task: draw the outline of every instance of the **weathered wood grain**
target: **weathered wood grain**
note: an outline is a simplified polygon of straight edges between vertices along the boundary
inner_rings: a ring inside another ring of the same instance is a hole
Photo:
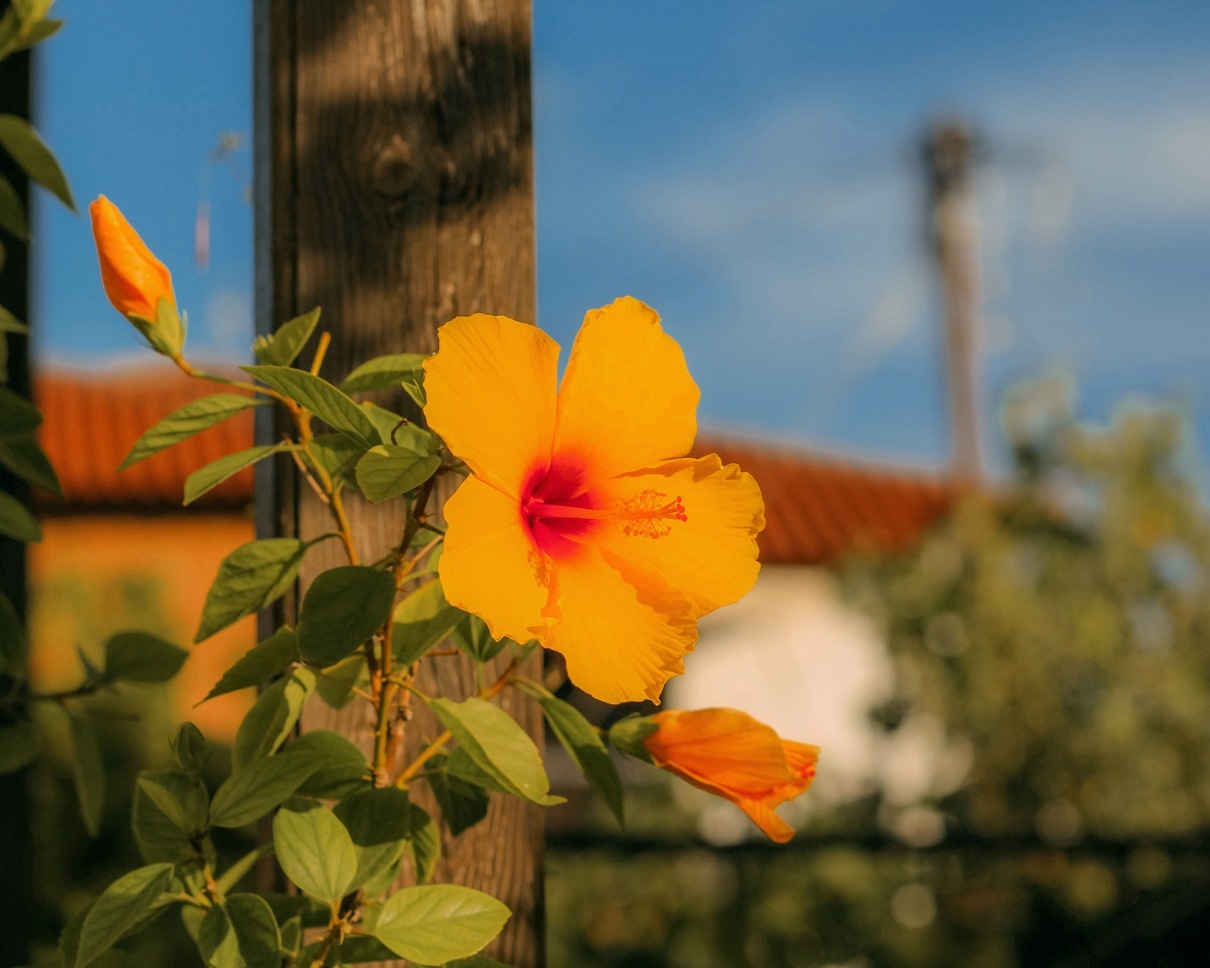
[[[334,381],[363,360],[382,353],[434,350],[437,325],[456,315],[484,310],[532,321],[536,315],[530,83],[530,5],[521,0],[257,0],[258,327],[261,331],[317,304],[323,307],[322,325],[335,337],[321,372]],[[519,968],[542,965],[542,821],[539,809],[494,794],[488,821],[446,844],[436,879],[468,884],[500,897],[515,913],[503,936],[488,952]],[[295,492],[281,466],[258,482],[261,533],[311,536],[331,529],[327,511],[305,487]],[[398,512],[351,500],[349,512],[366,558],[370,561],[398,541],[403,522]],[[364,744],[370,735],[365,704],[338,713],[320,706],[307,709],[304,728],[336,728]],[[463,659],[441,658],[440,679],[420,686],[460,697],[474,692],[473,670]],[[338,542],[325,542],[310,557],[301,582],[342,561]],[[405,755],[411,755],[438,730],[421,710],[408,727]],[[541,717],[508,691],[501,699],[541,744]],[[398,398],[386,403],[408,413],[411,405]]]

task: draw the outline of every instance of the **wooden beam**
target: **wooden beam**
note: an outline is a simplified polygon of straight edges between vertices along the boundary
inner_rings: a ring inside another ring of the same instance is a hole
[[[484,311],[530,321],[536,317],[530,75],[530,4],[521,0],[257,0],[258,329],[262,332],[315,304],[323,307],[322,325],[335,336],[322,373],[337,380],[355,364],[384,353],[433,351],[437,326],[456,315]],[[539,809],[495,794],[487,821],[445,844],[436,878],[485,890],[509,904],[514,918],[489,953],[518,968],[542,965],[542,821]],[[280,471],[276,480],[262,479],[276,497],[261,513],[261,534],[315,535],[331,529],[327,511],[306,488],[291,493]],[[403,526],[398,511],[354,502],[349,512],[365,555],[370,561],[398,541]],[[335,728],[364,745],[370,724],[361,706],[345,713],[314,706],[304,715],[305,728]],[[475,691],[472,667],[460,659],[442,659],[441,679],[420,686],[460,698]],[[541,744],[541,716],[509,690],[501,701]],[[301,581],[341,561],[338,544],[328,541],[313,551]],[[407,756],[439,730],[422,709],[408,725]],[[387,403],[409,413],[403,398]],[[541,675],[536,655],[529,674]]]

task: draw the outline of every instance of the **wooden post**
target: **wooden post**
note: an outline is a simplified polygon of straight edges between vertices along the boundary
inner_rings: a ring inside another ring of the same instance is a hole
[[[532,322],[536,314],[531,124],[530,0],[259,0],[255,5],[257,150],[258,328],[261,332],[315,305],[323,306],[322,326],[335,337],[321,372],[336,381],[355,364],[384,353],[434,351],[436,327],[453,316],[484,310]],[[519,968],[542,965],[541,810],[495,794],[486,822],[446,843],[436,877],[485,890],[509,904],[514,916],[490,954]],[[314,535],[332,529],[327,511],[306,488],[293,493],[280,472],[258,496],[262,534]],[[369,561],[399,540],[403,522],[398,512],[352,501],[349,515]],[[369,736],[366,706],[339,713],[313,705],[304,716],[304,728],[335,728],[364,745]],[[460,698],[475,691],[471,665],[443,659],[442,680],[426,686]],[[541,715],[508,689],[501,700],[540,744]],[[312,551],[301,581],[343,560],[337,542],[325,542]],[[407,756],[440,730],[422,710],[408,725]],[[388,403],[409,414],[401,395]]]
[[[28,784],[29,768],[12,773],[0,775],[0,854],[4,859],[4,874],[0,879],[0,909],[3,913],[3,925],[0,929],[0,968],[27,963],[32,926],[33,861]],[[28,321],[29,297],[28,245],[4,234],[5,262],[0,271],[0,304],[22,321]],[[0,112],[30,118],[30,53],[20,52],[0,62]],[[0,590],[12,601],[23,622],[26,614],[27,577],[25,545],[15,540],[0,536]],[[9,347],[9,388],[27,399],[31,393],[27,336],[0,334]],[[29,213],[29,181],[20,167],[0,151],[0,174],[14,186],[25,212]],[[0,490],[28,504],[28,487],[20,479],[0,467]],[[6,691],[15,685],[0,675],[0,691]],[[0,727],[11,724],[0,716]]]
[[[940,124],[931,131],[923,148],[928,188],[928,218],[934,257],[943,293],[945,321],[945,341],[952,448],[952,471],[958,484],[976,485],[982,475],[977,369],[980,290],[977,223],[971,181],[974,142],[968,129],[959,122]]]

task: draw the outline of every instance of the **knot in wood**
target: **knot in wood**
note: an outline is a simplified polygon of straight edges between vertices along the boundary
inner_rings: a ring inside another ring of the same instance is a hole
[[[373,186],[379,193],[392,198],[402,196],[416,184],[419,174],[412,160],[412,153],[409,143],[396,133],[378,153],[373,163],[372,180]]]

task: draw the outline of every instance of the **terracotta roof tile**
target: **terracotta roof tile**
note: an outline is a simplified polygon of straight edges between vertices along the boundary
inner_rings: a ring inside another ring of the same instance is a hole
[[[36,381],[34,396],[45,417],[38,437],[57,473],[64,493],[62,498],[43,493],[38,495],[38,505],[47,510],[69,507],[180,506],[186,476],[222,455],[252,446],[252,410],[241,412],[189,439],[124,470],[116,470],[140,436],[158,420],[194,399],[224,389],[189,379],[169,370],[164,373],[141,370],[95,375],[59,371],[43,372]],[[252,473],[249,469],[231,478],[197,501],[202,505],[231,505],[249,502],[252,492]]]
[[[696,456],[717,452],[724,462],[737,463],[753,475],[765,496],[767,525],[759,540],[762,561],[768,564],[820,564],[832,562],[851,551],[893,553],[906,549],[945,514],[956,496],[952,485],[939,478],[891,467],[862,464],[797,448],[769,444],[748,439],[703,434],[693,449]]]
[[[122,472],[116,470],[138,437],[159,419],[193,399],[219,389],[181,377],[172,371],[133,370],[96,376],[54,370],[40,375],[34,392],[46,418],[40,440],[59,474],[65,494],[62,499],[41,495],[39,503],[45,512],[68,508],[179,507],[187,474],[225,454],[253,446],[253,411],[245,411]],[[740,438],[704,434],[693,449],[696,456],[717,452],[726,463],[737,463],[756,478],[765,497],[767,526],[759,540],[764,563],[829,563],[854,550],[894,553],[907,547],[948,510],[955,493],[942,479],[884,466],[866,465],[805,450]],[[212,505],[242,505],[252,499],[252,472],[245,470],[197,502]]]

